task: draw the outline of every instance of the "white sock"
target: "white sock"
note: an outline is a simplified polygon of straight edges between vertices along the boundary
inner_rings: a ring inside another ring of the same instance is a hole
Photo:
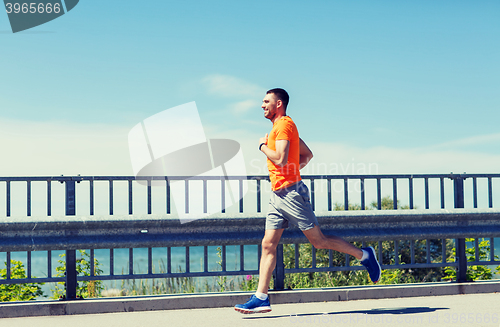
[[[268,298],[268,294],[257,292],[256,291],[255,295],[257,298],[263,301],[267,299]]]
[[[368,259],[369,255],[368,251],[362,249],[363,254],[361,259],[359,260],[362,261]]]

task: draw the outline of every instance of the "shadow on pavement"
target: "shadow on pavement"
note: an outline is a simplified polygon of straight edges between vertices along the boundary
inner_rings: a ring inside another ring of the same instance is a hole
[[[263,316],[256,316],[244,317],[244,319],[267,319],[272,318],[295,317],[315,316],[334,315],[395,315],[415,314],[422,313],[431,313],[440,310],[447,310],[450,308],[441,308],[419,307],[403,307],[401,308],[383,308],[367,310],[343,311],[339,312],[319,313],[314,313],[292,314],[287,315]]]

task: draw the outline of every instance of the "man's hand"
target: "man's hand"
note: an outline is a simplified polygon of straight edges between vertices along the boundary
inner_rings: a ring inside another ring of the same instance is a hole
[[[265,137],[261,137],[259,143],[259,145],[263,143],[267,145],[268,139],[268,134],[266,133]]]
[[[260,150],[276,165],[281,167],[285,166],[288,160],[289,144],[289,140],[276,140],[275,145],[276,150],[272,150],[267,146],[268,138],[268,134],[266,134],[265,137],[260,138],[259,146],[260,146]],[[266,145],[260,145],[264,143]]]

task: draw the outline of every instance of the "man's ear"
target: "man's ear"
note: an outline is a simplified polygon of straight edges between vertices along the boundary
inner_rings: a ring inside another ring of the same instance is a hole
[[[283,105],[283,104],[282,100],[277,100],[276,104],[277,102],[277,108],[284,106]]]

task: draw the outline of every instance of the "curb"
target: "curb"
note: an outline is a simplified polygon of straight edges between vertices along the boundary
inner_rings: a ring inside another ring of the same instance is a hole
[[[244,303],[253,292],[229,292],[227,293],[209,293],[136,297],[105,298],[69,301],[49,301],[4,303],[0,304],[0,318],[44,316],[90,314],[97,314],[121,312],[193,309],[231,307],[238,303]],[[468,283],[436,283],[346,287],[319,289],[273,291],[269,292],[272,305],[273,304],[342,301],[393,298],[431,296],[435,296],[500,292],[500,281],[480,281]]]

